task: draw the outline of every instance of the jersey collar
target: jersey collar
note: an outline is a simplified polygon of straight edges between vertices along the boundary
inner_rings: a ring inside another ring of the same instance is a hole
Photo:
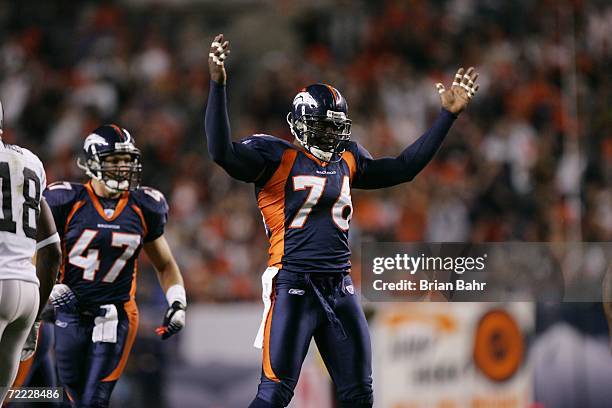
[[[124,192],[121,196],[113,213],[109,218],[105,213],[103,207],[100,202],[98,197],[95,193],[92,186],[91,181],[89,181],[85,186],[92,202],[96,210],[101,217],[108,222],[110,222],[114,220],[121,214],[128,202],[129,192]]]
[[[321,160],[308,151],[303,147],[298,145],[299,146],[296,146],[298,150],[304,154],[311,160],[318,164],[319,166],[324,167],[328,166],[330,162],[326,162]]]

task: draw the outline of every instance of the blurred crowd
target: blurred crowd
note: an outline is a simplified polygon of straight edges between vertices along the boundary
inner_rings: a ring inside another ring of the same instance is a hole
[[[377,157],[397,154],[423,133],[441,108],[434,83],[450,83],[457,67],[474,65],[480,73],[480,91],[458,120],[432,163],[412,183],[380,191],[353,191],[352,243],[357,252],[364,241],[610,241],[612,237],[612,75],[612,4],[607,1],[528,1],[498,2],[482,0],[386,1],[321,0],[309,2],[272,1],[235,1],[223,6],[208,2],[170,2],[139,0],[116,2],[3,2],[0,6],[0,96],[5,108],[5,140],[30,148],[44,160],[49,181],[81,181],[83,176],[74,164],[85,136],[101,123],[115,122],[129,130],[144,153],[145,183],[164,192],[172,208],[166,234],[186,278],[190,299],[201,301],[255,300],[260,292],[259,280],[267,259],[267,241],[252,186],[232,180],[207,156],[203,124],[208,88],[207,54],[212,37],[221,30],[231,42],[232,53],[227,63],[231,126],[235,140],[259,132],[292,139],[284,119],[295,93],[310,82],[331,82],[348,100],[354,138]],[[359,257],[354,256],[354,269],[359,270]]]

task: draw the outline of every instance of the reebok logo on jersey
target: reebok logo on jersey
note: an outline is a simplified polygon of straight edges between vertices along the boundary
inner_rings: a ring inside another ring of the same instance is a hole
[[[305,294],[305,290],[299,289],[289,289],[288,293],[294,295],[299,295],[301,296]]]
[[[69,323],[58,320],[56,320],[55,323],[55,325],[61,328],[65,328],[69,325],[67,324]]]
[[[336,171],[334,170],[330,171],[324,170],[316,170],[316,173],[319,174],[328,175],[326,174],[332,175],[336,174]]]

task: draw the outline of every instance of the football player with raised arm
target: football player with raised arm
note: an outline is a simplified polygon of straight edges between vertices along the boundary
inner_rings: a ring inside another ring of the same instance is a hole
[[[56,311],[55,334],[55,350],[59,378],[73,404],[79,407],[107,407],[114,387],[124,369],[137,332],[138,314],[135,298],[139,253],[143,247],[156,270],[168,302],[163,324],[157,331],[163,340],[180,331],[185,323],[186,297],[181,274],[164,235],[164,229],[167,221],[168,205],[162,193],[152,188],[140,186],[142,168],[140,151],[135,146],[133,136],[125,129],[111,123],[97,128],[85,139],[83,149],[86,160],[77,162],[90,179],[86,184],[59,182],[50,185],[44,194],[50,207],[61,237],[63,255],[59,283],[53,287],[50,299]]]
[[[0,102],[0,181],[1,187],[0,220],[0,407],[6,395],[6,387],[10,387],[15,379],[20,359],[28,357],[35,350],[41,311],[46,303],[58,272],[61,256],[59,239],[50,209],[42,195],[46,185],[46,177],[43,165],[36,155],[26,149],[2,142],[3,124],[3,110]],[[36,255],[35,265],[31,259]]]
[[[257,395],[250,407],[286,407],[291,399],[310,343],[314,339],[335,385],[340,406],[348,408],[372,407],[373,401],[371,371],[371,345],[366,319],[355,293],[350,275],[349,225],[352,215],[351,188],[372,189],[388,187],[412,180],[432,158],[459,113],[463,111],[478,88],[475,69],[459,69],[450,88],[437,84],[442,106],[440,113],[428,131],[396,157],[373,159],[364,147],[350,139],[351,127],[346,100],[335,87],[321,83],[308,86],[295,95],[287,120],[295,140],[294,144],[270,135],[254,135],[237,142],[232,142],[226,104],[226,73],[224,62],[229,53],[229,44],[220,33],[214,40],[209,53],[210,89],[205,121],[208,150],[213,159],[232,177],[255,185],[256,196],[270,241],[268,268],[263,275],[264,314],[255,345],[263,348],[263,368]]]

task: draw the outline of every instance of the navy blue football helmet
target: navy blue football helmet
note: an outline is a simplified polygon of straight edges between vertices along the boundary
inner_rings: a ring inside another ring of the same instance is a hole
[[[116,125],[110,124],[98,127],[85,139],[83,147],[85,158],[83,163],[79,157],[77,164],[88,176],[101,182],[111,192],[135,191],[140,185],[142,170],[142,166],[140,162],[141,152],[134,144],[134,139],[127,130]],[[112,155],[130,155],[129,161],[113,162]]]
[[[335,155],[337,160],[344,151],[351,134],[351,121],[348,117],[348,106],[346,100],[337,89],[329,85],[319,83],[304,88],[294,98],[291,110],[286,117],[292,133],[300,144],[313,155],[323,161],[331,162]]]

